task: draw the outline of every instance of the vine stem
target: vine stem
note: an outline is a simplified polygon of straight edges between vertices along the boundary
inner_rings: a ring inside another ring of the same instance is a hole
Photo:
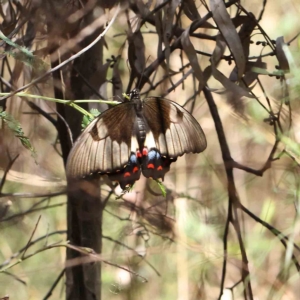
[[[57,103],[61,103],[72,107],[80,112],[85,115],[86,115],[91,118],[94,118],[94,115],[93,115],[78,105],[76,104],[79,103],[103,103],[111,105],[116,105],[121,103],[117,101],[96,100],[88,100],[84,99],[74,100],[67,100],[44,96],[38,95],[29,94],[25,92],[18,92],[20,93],[15,93],[15,95],[21,98],[23,97],[30,98],[37,98],[48,101]],[[0,93],[0,96],[7,96],[11,94],[12,93]]]

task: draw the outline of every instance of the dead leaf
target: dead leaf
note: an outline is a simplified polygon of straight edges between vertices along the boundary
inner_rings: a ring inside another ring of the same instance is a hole
[[[182,1],[183,10],[186,15],[189,19],[193,21],[198,20],[201,18],[201,17],[195,4],[195,1],[193,0],[184,0],[186,1]]]
[[[225,6],[224,1],[220,0],[210,0],[210,5],[213,17],[213,18],[219,29],[234,58],[238,71],[238,77],[239,79],[243,76],[245,69],[246,62],[242,45],[239,35],[237,33],[235,26],[234,26]]]
[[[134,72],[138,75],[142,74],[145,68],[145,47],[143,37],[140,31],[141,30],[138,30],[132,34],[129,38],[128,57],[130,66],[131,66],[133,72]]]
[[[229,92],[235,95],[235,97],[240,98],[243,96],[250,98],[254,98],[254,96],[250,94],[250,92],[246,88],[237,85],[226,77],[217,68],[217,66],[221,58],[222,57],[226,47],[226,44],[222,36],[219,35],[217,38],[216,45],[211,59],[212,73],[215,79],[219,81],[225,88],[226,92]]]
[[[120,61],[120,57],[118,57],[117,56],[116,61],[113,66],[112,84],[113,86],[113,96],[117,99],[122,99],[123,87],[123,86],[120,73],[119,65]]]

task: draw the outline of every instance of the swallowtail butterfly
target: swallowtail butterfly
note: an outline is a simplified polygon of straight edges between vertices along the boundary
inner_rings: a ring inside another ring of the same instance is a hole
[[[156,179],[163,178],[170,168],[170,164],[185,153],[200,153],[206,149],[206,139],[202,129],[194,117],[182,107],[175,102],[161,98],[151,97],[141,100],[139,90],[135,88],[130,94],[130,100],[107,110],[89,124],[76,141],[69,155],[67,163],[67,178],[81,178],[98,174],[107,175],[111,180],[119,182],[122,189],[133,185],[135,181],[139,179],[141,172],[145,177]]]

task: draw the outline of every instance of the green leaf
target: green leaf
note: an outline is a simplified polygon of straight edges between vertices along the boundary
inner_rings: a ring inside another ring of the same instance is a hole
[[[99,110],[94,108],[90,110],[90,112],[94,117],[92,118],[86,115],[83,116],[85,117],[83,117],[81,125],[83,131],[94,119],[94,118],[98,117],[100,114]]]
[[[31,152],[32,157],[36,158],[36,152],[34,148],[30,142],[29,138],[25,136],[21,126],[19,122],[16,120],[15,120],[13,116],[4,111],[2,107],[0,107],[0,117],[11,131],[13,132],[15,136],[19,139],[23,146]]]
[[[6,43],[14,48],[14,51],[5,51],[2,53],[10,55],[16,59],[37,70],[42,71],[47,70],[48,66],[45,62],[38,57],[33,54],[30,50],[15,43],[7,37],[4,34],[0,29],[0,39],[4,41]]]
[[[167,195],[166,190],[166,189],[162,182],[158,180],[155,180],[157,183],[161,191],[163,196],[166,197],[166,193]]]
[[[284,74],[285,73],[281,70],[277,70],[272,72],[268,72],[268,71],[262,68],[257,67],[253,67],[251,70],[252,72],[264,75],[275,76],[283,76]]]
[[[90,111],[90,112],[94,117],[98,117],[101,113],[98,109],[94,108],[93,107]]]

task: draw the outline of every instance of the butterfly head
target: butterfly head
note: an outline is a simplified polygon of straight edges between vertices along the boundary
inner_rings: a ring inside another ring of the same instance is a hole
[[[140,90],[137,88],[136,88],[132,90],[129,95],[130,95],[130,100],[139,99],[140,99]]]

